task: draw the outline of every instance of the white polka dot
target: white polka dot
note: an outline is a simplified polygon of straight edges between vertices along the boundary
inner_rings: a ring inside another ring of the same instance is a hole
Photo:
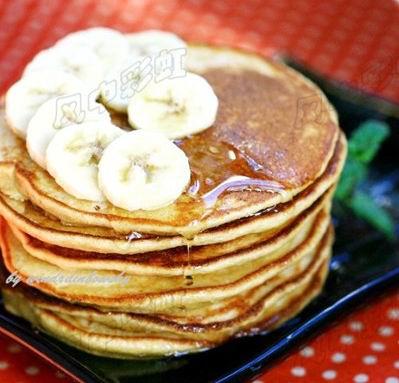
[[[300,366],[296,366],[291,369],[291,374],[296,377],[302,377],[306,375],[306,369]]]
[[[305,357],[310,357],[314,356],[315,353],[313,348],[308,346],[308,347],[303,348],[300,352],[301,355]]]
[[[362,331],[364,327],[363,323],[359,321],[351,321],[349,324],[349,328],[353,331],[358,332]]]
[[[25,371],[27,375],[34,376],[38,374],[40,369],[35,366],[30,366],[26,368]]]
[[[395,320],[399,320],[399,308],[393,308],[389,310],[388,311],[387,315],[389,319]]]
[[[9,366],[8,362],[4,361],[0,361],[0,370],[4,370],[8,368]]]
[[[21,346],[15,343],[12,344],[11,344],[7,347],[7,351],[14,354],[17,353],[18,353],[22,350]]]
[[[374,342],[372,343],[371,344],[371,349],[375,351],[380,352],[385,350],[385,345],[382,343],[378,342]]]
[[[377,361],[377,357],[373,355],[366,355],[368,356],[364,356],[362,360],[364,364],[371,365],[376,363]]]
[[[385,381],[385,383],[399,383],[399,378],[395,377],[388,377]]]
[[[59,371],[56,371],[55,374],[56,377],[60,379],[62,379],[66,378],[66,376],[63,372]],[[260,381],[259,381],[255,381],[252,383],[264,383]]]
[[[345,361],[346,359],[346,355],[343,353],[337,352],[332,355],[331,360],[335,363],[341,363]]]
[[[322,377],[327,380],[332,380],[336,378],[337,374],[335,370],[327,370],[322,373]]]
[[[381,336],[388,337],[394,334],[394,329],[390,326],[381,326],[378,331],[378,332]]]
[[[340,338],[340,342],[343,344],[349,345],[354,343],[354,337],[351,335],[342,335]]]
[[[260,380],[255,380],[251,383],[264,383]]]
[[[398,360],[394,362],[394,368],[399,369],[399,360]]]
[[[369,381],[369,379],[368,375],[364,374],[357,374],[353,379],[354,382],[357,383],[365,383]]]

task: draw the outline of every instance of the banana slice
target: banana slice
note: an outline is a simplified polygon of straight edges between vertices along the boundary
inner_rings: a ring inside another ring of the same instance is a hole
[[[101,100],[105,105],[119,112],[126,113],[129,101],[136,92],[145,87],[148,81],[147,80],[151,81],[152,75],[146,70],[146,66],[151,64],[151,59],[144,57],[140,57],[140,58],[132,56],[131,60],[125,62],[120,66],[109,72],[102,83],[100,88]]]
[[[28,125],[30,120],[36,112],[39,106],[51,98],[61,95],[87,93],[86,85],[73,75],[57,70],[48,70],[35,72],[23,77],[12,86],[8,91],[5,98],[5,111],[7,123],[20,138],[25,138]]]
[[[201,76],[191,73],[187,73],[185,77],[170,79],[166,79],[158,83],[152,82],[141,91],[134,94],[134,96],[130,99],[128,107],[128,115],[130,124],[137,129],[146,129],[159,131],[163,133],[168,137],[173,139],[179,138],[199,132],[211,126],[215,122],[218,106],[218,99],[209,83]]]
[[[130,49],[129,58],[120,66],[111,70],[106,76],[101,88],[101,96],[104,103],[111,108],[120,112],[126,112],[129,100],[136,91],[141,91],[149,81],[165,74],[171,77],[175,72],[184,70],[184,57],[187,47],[186,43],[174,34],[167,32],[155,30],[150,30],[142,32],[129,34],[125,35],[129,43]],[[177,49],[183,49],[182,54],[174,55],[171,51]],[[161,52],[167,56],[160,57]],[[162,69],[166,72],[161,73]]]
[[[130,211],[139,210],[152,210],[160,208],[173,202],[182,194],[190,179],[190,169],[188,159],[182,150],[160,133],[147,131],[132,131],[117,139],[108,146],[105,150],[99,164],[99,186],[108,200],[115,205]]]
[[[181,39],[176,35],[172,33],[159,30],[148,30],[140,32],[127,34],[125,35],[130,47],[130,54],[138,57],[143,56],[150,56],[155,55],[159,53],[163,50],[182,49],[187,49],[187,44]]]
[[[59,40],[55,46],[60,48],[73,50],[78,48],[82,48],[90,51],[97,56],[97,61],[92,63],[94,65],[101,64],[101,65],[105,72],[124,61],[127,57],[129,53],[129,43],[123,34],[113,29],[101,27],[96,27],[85,30],[72,33]]]
[[[67,192],[77,198],[94,201],[104,201],[104,196],[98,186],[98,164],[104,150],[111,142],[124,133],[122,130],[110,123],[102,122],[86,122],[86,123],[71,125],[58,132],[50,142],[47,149],[46,156],[47,170],[54,177],[56,182]]]
[[[24,75],[28,75],[33,72],[38,71],[42,71],[50,69],[56,69],[64,71],[73,75],[85,83],[90,90],[97,90],[105,75],[104,70],[100,65],[93,65],[97,60],[97,56],[91,51],[79,46],[73,48],[66,46],[67,47],[57,46],[39,52],[27,66],[24,71]]]
[[[96,102],[90,104],[88,95],[82,95],[78,97],[72,94],[50,99],[39,107],[37,111],[30,121],[28,125],[26,141],[28,151],[32,159],[43,168],[46,168],[46,151],[49,144],[52,139],[61,129],[74,124],[82,124],[88,122],[96,122],[111,123],[110,115],[103,105]]]

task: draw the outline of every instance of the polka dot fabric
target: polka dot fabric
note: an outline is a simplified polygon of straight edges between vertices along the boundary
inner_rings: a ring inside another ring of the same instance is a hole
[[[241,47],[268,55],[277,52],[286,52],[307,63],[324,74],[349,83],[368,92],[375,93],[399,103],[399,2],[392,0],[332,0],[328,1],[310,0],[250,0],[239,2],[232,0],[189,0],[185,1],[171,0],[156,1],[152,0],[64,0],[0,0],[0,91],[6,90],[20,75],[24,66],[38,50],[48,46],[65,34],[78,29],[101,25],[110,26],[125,32],[148,28],[169,29],[189,40]]]
[[[399,293],[395,292],[379,300],[376,304],[352,314],[342,322],[330,329],[295,353],[256,379],[252,383],[282,382],[287,383],[349,382],[358,383],[399,383]]]
[[[29,350],[6,337],[0,334],[0,382],[21,383],[31,383],[40,381],[42,383],[67,382],[71,382],[71,379],[61,372],[51,366],[35,355]]]
[[[101,25],[113,27],[125,32],[151,28],[171,30],[188,40],[240,47],[266,55],[283,52],[294,56],[326,75],[399,103],[399,2],[392,0],[332,0],[328,1],[310,0],[258,0],[234,1],[190,0],[186,1],[170,0],[157,1],[149,0],[12,0],[0,0],[0,93],[4,92],[20,75],[25,65],[39,50],[49,46],[64,35],[78,29]],[[346,382],[399,383],[399,297],[396,293],[357,313],[317,338],[301,350],[258,378],[255,382]],[[0,382],[54,382],[71,380],[26,350],[0,335]]]

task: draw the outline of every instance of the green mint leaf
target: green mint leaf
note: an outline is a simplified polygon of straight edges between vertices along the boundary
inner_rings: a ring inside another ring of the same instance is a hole
[[[335,193],[335,197],[341,201],[343,201],[350,198],[359,183],[366,177],[367,173],[367,169],[366,165],[358,161],[348,158],[346,162]]]
[[[355,159],[363,163],[368,164],[376,155],[383,141],[388,137],[390,132],[389,125],[383,122],[376,120],[368,120],[360,125],[352,134],[348,146],[348,157]]]
[[[359,217],[363,219],[385,235],[388,239],[393,240],[395,236],[395,227],[394,222],[392,218],[387,211],[386,211],[381,207],[367,194],[360,191],[357,191],[353,196],[350,202],[350,206],[354,213]]]

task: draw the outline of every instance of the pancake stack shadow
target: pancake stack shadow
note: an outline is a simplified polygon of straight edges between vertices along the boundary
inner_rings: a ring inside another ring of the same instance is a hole
[[[188,64],[192,70],[206,77],[218,96],[220,104],[218,118],[214,126],[194,136],[180,140],[178,144],[188,156],[192,172],[192,186],[174,204],[158,210],[128,212],[104,202],[96,203],[76,199],[61,189],[48,173],[30,160],[23,142],[12,134],[2,116],[0,124],[0,180],[1,250],[6,271],[2,291],[7,311],[26,319],[43,331],[75,347],[93,354],[117,358],[155,357],[201,351],[218,345],[233,337],[252,335],[271,330],[294,316],[319,294],[327,274],[333,239],[330,211],[332,198],[346,156],[346,141],[338,126],[337,117],[322,93],[309,81],[286,67],[246,53],[220,48],[192,46],[189,53]],[[269,182],[274,187],[243,185],[242,179]],[[14,286],[5,280],[11,274],[22,281]],[[236,176],[242,177],[238,188],[234,181]],[[221,184],[228,185],[219,193]]]

